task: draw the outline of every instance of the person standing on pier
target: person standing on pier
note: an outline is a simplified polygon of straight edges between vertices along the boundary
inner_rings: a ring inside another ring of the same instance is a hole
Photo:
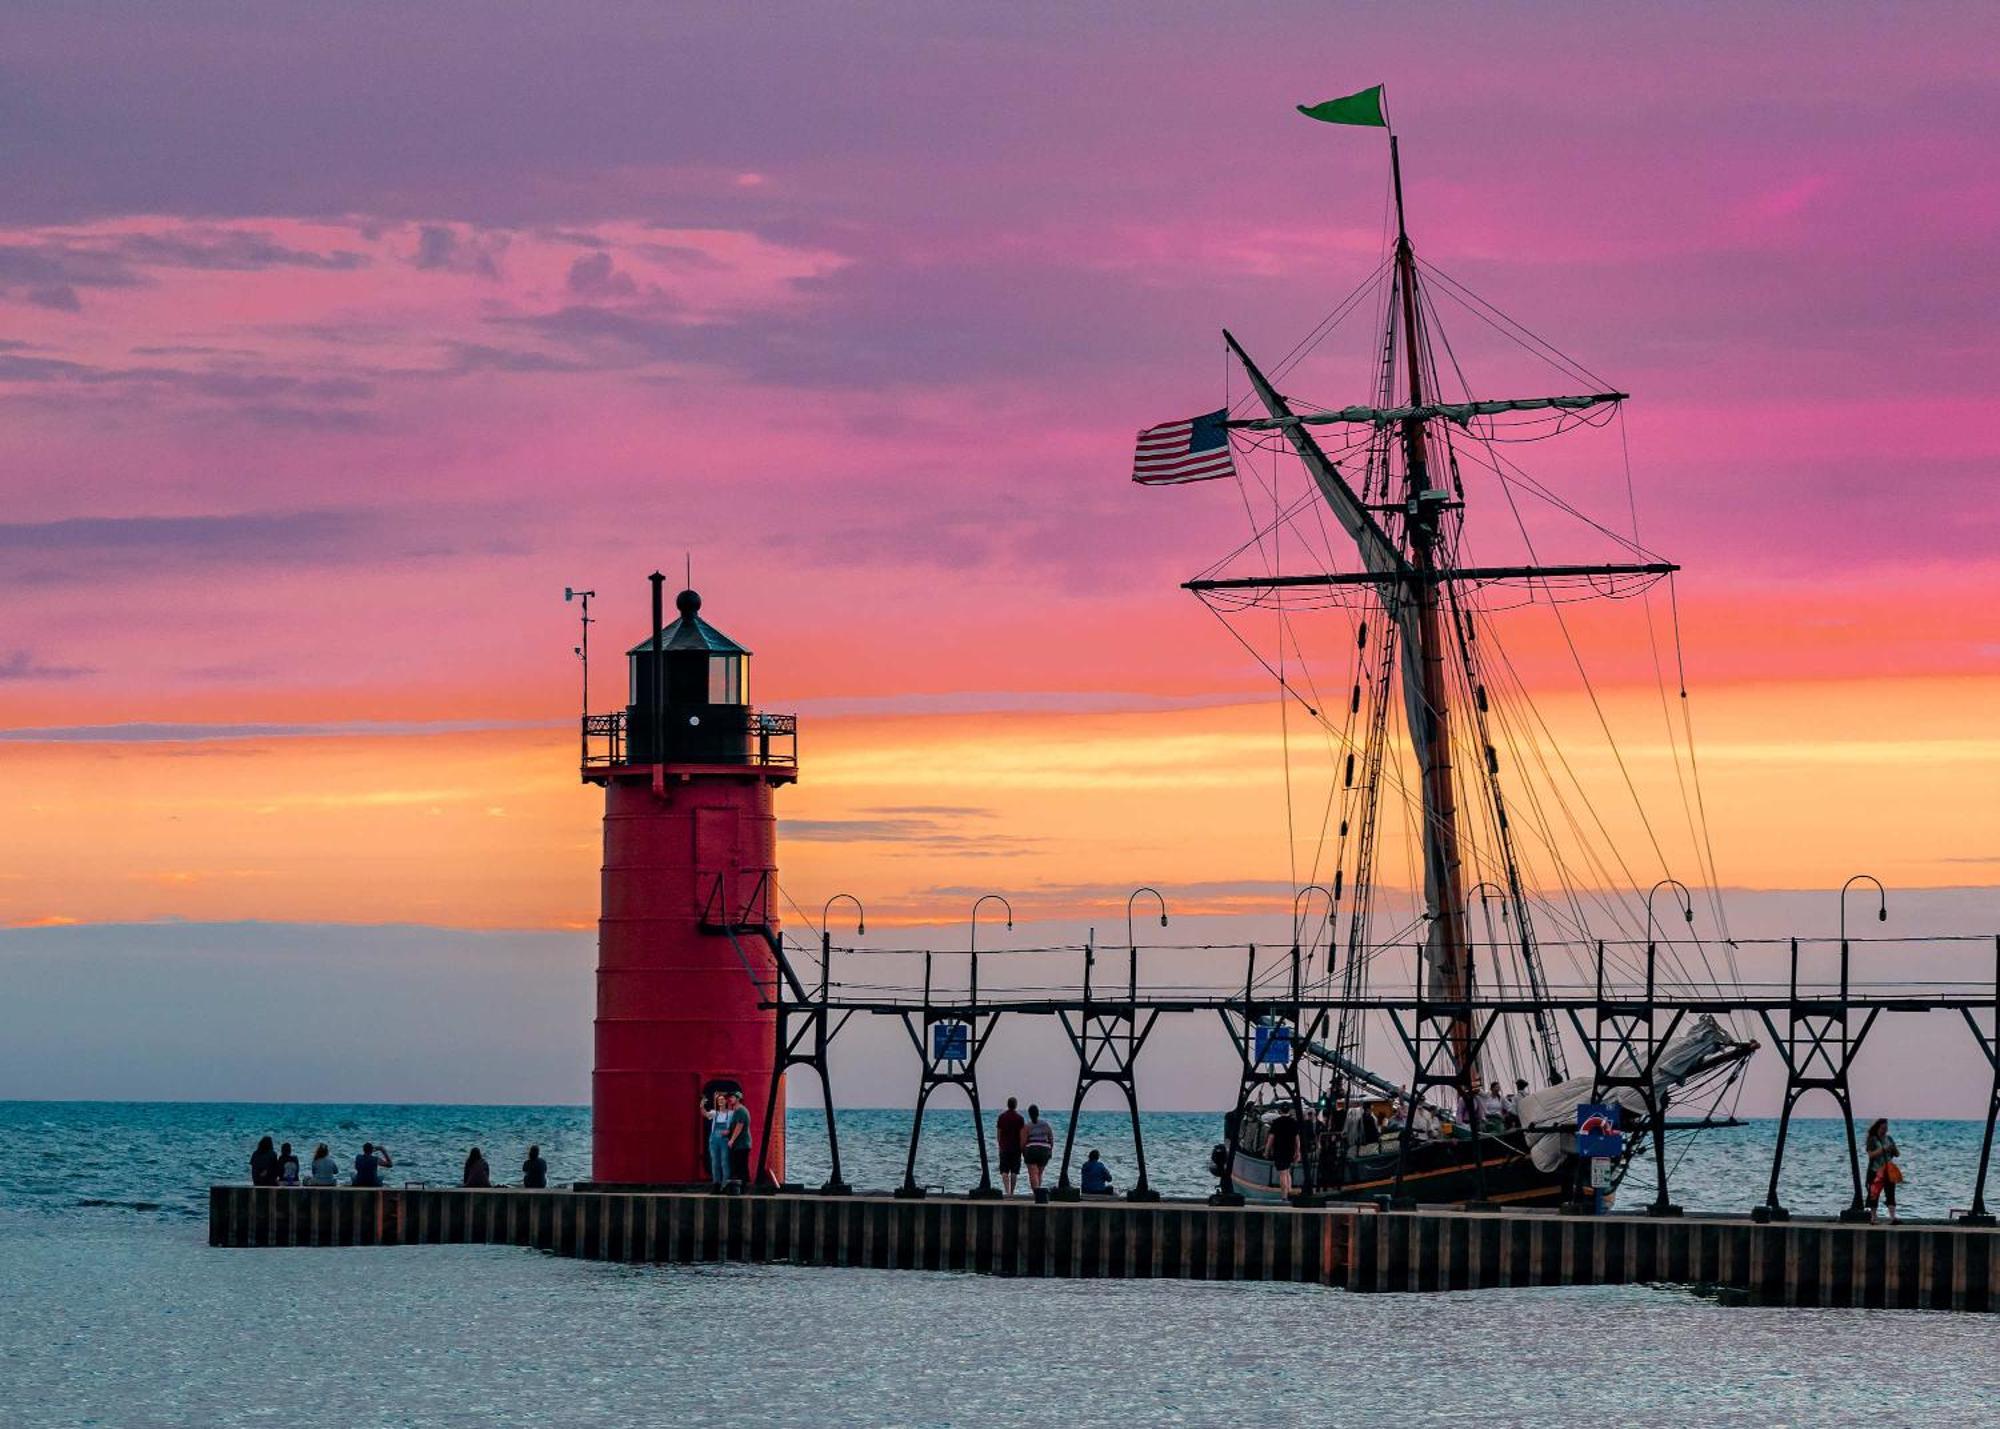
[[[747,1187],[751,1178],[750,1166],[753,1143],[750,1117],[740,1095],[731,1094],[728,1099],[728,1119],[725,1133],[727,1144],[728,1178],[731,1183]]]
[[[726,1135],[728,1115],[728,1094],[719,1091],[711,1097],[703,1097],[703,1109],[708,1125],[707,1156],[711,1182],[716,1187],[722,1187],[728,1181],[728,1145]]]
[[[1268,1148],[1271,1162],[1277,1173],[1280,1194],[1288,1200],[1294,1193],[1292,1167],[1298,1159],[1300,1143],[1300,1121],[1290,1106],[1282,1107],[1268,1127]]]
[[[1023,1156],[1023,1133],[1026,1120],[1019,1114],[1017,1098],[1009,1096],[996,1124],[996,1138],[1000,1176],[1004,1193],[1008,1197],[1014,1196]]]
[[[1027,1168],[1031,1192],[1038,1201],[1045,1199],[1043,1180],[1044,1171],[1053,1155],[1055,1140],[1052,1124],[1042,1119],[1038,1104],[1029,1104],[1027,1125],[1023,1128],[1022,1152]]]
[[[1868,1163],[1867,1188],[1867,1206],[1871,1224],[1876,1218],[1878,1201],[1886,1199],[1890,1224],[1897,1224],[1896,1186],[1904,1177],[1898,1162],[1899,1150],[1889,1131],[1887,1118],[1878,1118],[1868,1129],[1866,1140]]]

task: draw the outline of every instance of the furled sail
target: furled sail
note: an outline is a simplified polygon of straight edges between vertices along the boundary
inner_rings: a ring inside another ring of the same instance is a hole
[[[1607,392],[1590,394],[1510,399],[1492,399],[1454,403],[1435,403],[1387,408],[1351,406],[1331,411],[1245,419],[1229,425],[1249,430],[1278,430],[1305,425],[1366,424],[1380,428],[1397,425],[1410,420],[1427,420],[1441,417],[1465,428],[1475,416],[1534,410],[1582,410],[1627,399],[1628,393]]]
[[[1523,1097],[1516,1111],[1525,1129],[1533,1163],[1543,1171],[1555,1171],[1575,1149],[1576,1107],[1593,1100],[1595,1085],[1592,1077],[1577,1077]],[[1651,1073],[1655,1097],[1663,1106],[1672,1091],[1696,1073],[1717,1063],[1718,1056],[1734,1050],[1746,1057],[1755,1045],[1738,1041],[1711,1016],[1704,1013],[1687,1031],[1662,1048]],[[1647,1112],[1646,1099],[1637,1087],[1603,1089],[1599,1098],[1617,1103],[1635,1118]],[[1637,1067],[1630,1053],[1625,1053],[1607,1069],[1615,1075],[1632,1075]]]

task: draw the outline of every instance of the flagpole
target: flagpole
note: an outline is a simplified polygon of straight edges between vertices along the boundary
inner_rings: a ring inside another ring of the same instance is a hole
[[[1403,188],[1400,167],[1398,138],[1391,130],[1390,137],[1393,183],[1398,227],[1398,240],[1399,250],[1407,244],[1407,237],[1404,212]]]

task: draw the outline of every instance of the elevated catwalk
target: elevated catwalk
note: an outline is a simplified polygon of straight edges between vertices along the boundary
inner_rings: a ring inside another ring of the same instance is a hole
[[[1191,1202],[1084,1201],[1079,1203],[795,1195],[721,1196],[706,1193],[229,1187],[211,1188],[210,1244],[234,1247],[510,1244],[575,1258],[662,1263],[737,1262],[969,1272],[1011,1276],[1296,1281],[1359,1291],[1439,1292],[1503,1287],[1649,1283],[1703,1286],[1750,1304],[2000,1311],[2000,1230],[1955,1225],[1866,1226],[1806,1220],[1762,1224],[1745,1218],[1568,1217],[1545,1213],[1217,1207]]]

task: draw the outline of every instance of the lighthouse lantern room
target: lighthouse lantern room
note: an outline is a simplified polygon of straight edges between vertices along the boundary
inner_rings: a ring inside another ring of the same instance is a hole
[[[769,1126],[762,1124],[775,1066],[775,1013],[764,1007],[778,975],[774,950],[779,935],[774,790],[797,777],[795,717],[758,712],[749,704],[749,651],[702,619],[700,595],[682,590],[671,622],[663,612],[663,575],[652,575],[652,633],[628,652],[628,703],[621,712],[584,716],[582,779],[606,790],[593,1084],[592,1180],[601,1184],[672,1185],[710,1180],[701,1103],[722,1090],[740,1094],[757,1142],[770,1138],[770,1168],[782,1178],[784,1100],[781,1087]]]

